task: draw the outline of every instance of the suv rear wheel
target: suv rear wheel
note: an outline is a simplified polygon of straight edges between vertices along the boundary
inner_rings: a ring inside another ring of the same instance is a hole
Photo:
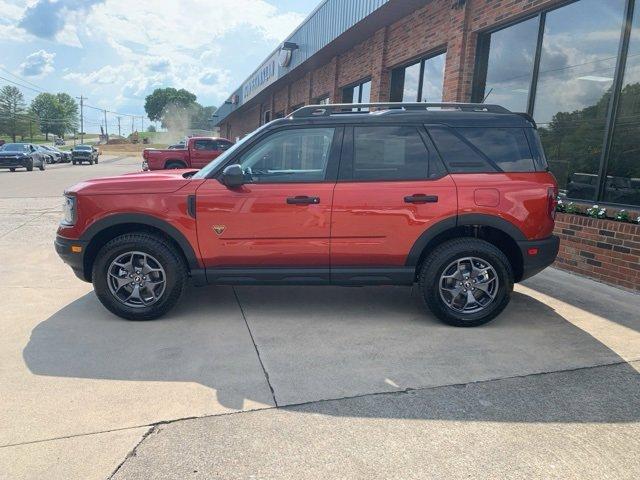
[[[95,291],[102,304],[113,313],[128,320],[153,320],[165,314],[177,303],[186,286],[187,278],[187,269],[181,257],[171,245],[159,238],[148,234],[139,233],[122,235],[110,241],[100,250],[93,265],[92,276]]]
[[[489,242],[473,238],[462,238],[445,242],[436,248],[426,259],[421,268],[419,283],[426,305],[438,318],[450,325],[462,327],[472,327],[484,324],[496,317],[509,303],[514,281],[512,268],[509,261],[502,251]]]

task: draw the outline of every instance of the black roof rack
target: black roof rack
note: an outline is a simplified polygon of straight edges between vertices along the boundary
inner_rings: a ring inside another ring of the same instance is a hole
[[[335,113],[352,113],[353,109],[367,109],[374,108],[378,111],[383,110],[399,109],[407,111],[425,111],[431,108],[453,109],[463,111],[478,112],[501,113],[513,113],[502,106],[493,104],[473,103],[464,103],[448,102],[436,103],[416,102],[412,103],[392,102],[386,102],[384,103],[361,103],[357,104],[351,103],[316,105],[312,105],[301,107],[290,114],[288,118],[305,118],[323,116],[329,116]]]

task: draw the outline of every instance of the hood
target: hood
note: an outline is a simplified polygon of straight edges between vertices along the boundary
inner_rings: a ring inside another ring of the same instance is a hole
[[[84,195],[117,194],[149,194],[172,193],[182,188],[186,185],[193,181],[200,182],[203,180],[193,180],[187,175],[186,179],[184,174],[196,172],[192,169],[186,170],[166,170],[147,172],[142,172],[126,174],[118,176],[106,177],[83,181],[67,189],[66,192]]]
[[[0,151],[0,156],[5,157],[28,156],[27,155],[25,152],[20,152],[4,151]]]

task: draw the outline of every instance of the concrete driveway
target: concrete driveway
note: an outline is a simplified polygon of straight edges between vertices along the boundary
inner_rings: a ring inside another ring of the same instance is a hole
[[[512,303],[496,321],[479,329],[455,329],[441,324],[423,310],[416,292],[409,288],[259,287],[213,287],[190,290],[178,308],[163,320],[143,323],[126,322],[108,313],[95,298],[90,285],[80,282],[55,254],[52,243],[60,213],[60,193],[64,187],[85,178],[137,170],[140,159],[107,157],[95,166],[56,165],[46,171],[23,174],[0,173],[0,387],[0,477],[13,478],[323,478],[532,478],[635,478],[639,477],[640,421],[640,296],[551,269],[517,287]]]

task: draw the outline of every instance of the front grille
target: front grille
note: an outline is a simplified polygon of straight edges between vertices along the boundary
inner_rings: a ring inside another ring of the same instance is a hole
[[[0,165],[14,165],[20,163],[18,160],[18,157],[2,157],[4,158],[0,158]]]

